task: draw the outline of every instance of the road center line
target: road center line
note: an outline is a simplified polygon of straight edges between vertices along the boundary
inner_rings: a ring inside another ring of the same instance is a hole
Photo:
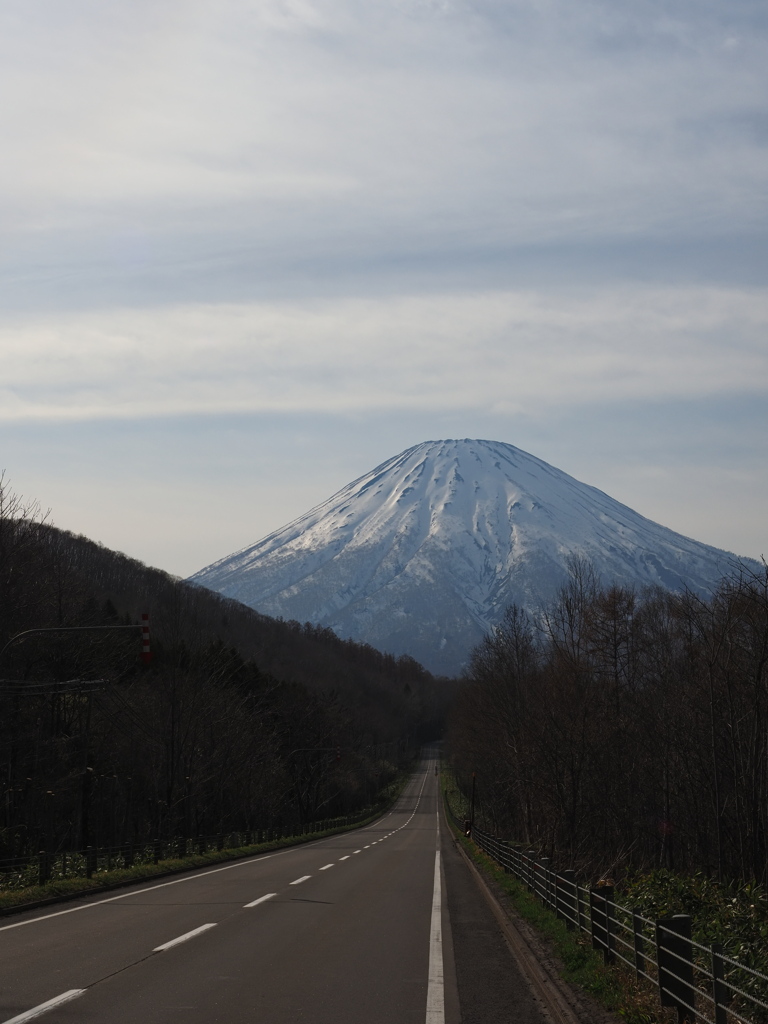
[[[350,855],[346,855],[338,859],[341,861],[345,861],[347,859],[349,859]]]
[[[244,904],[244,908],[251,908],[257,906],[257,905],[266,901],[277,895],[276,893],[269,893],[245,905]]]
[[[3,1024],[23,1024],[23,1022],[29,1021],[45,1013],[51,1009],[57,1007],[78,997],[84,993],[87,989],[71,989],[25,1012],[3,1022]]]
[[[329,863],[319,869],[320,871],[324,871],[328,869],[333,867],[334,865],[333,863]]]
[[[292,885],[297,885],[302,883],[307,880],[312,876],[306,875],[295,880],[290,883]]]
[[[154,948],[152,952],[164,951],[176,945],[184,942],[216,926],[216,923],[208,923],[198,927],[159,946]]]

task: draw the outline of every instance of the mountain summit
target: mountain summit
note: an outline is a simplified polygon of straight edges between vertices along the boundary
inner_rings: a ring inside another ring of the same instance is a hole
[[[639,586],[656,584],[675,591],[687,587],[706,595],[737,561],[735,557],[661,527],[601,492],[507,443],[468,439],[425,442],[412,447],[365,474],[298,519],[255,544],[210,565],[191,577],[192,581],[240,601],[266,614],[327,625],[341,636],[367,642],[383,651],[411,655],[435,673],[457,674],[473,648],[512,602],[534,610],[552,598],[565,580],[567,560],[575,554],[590,559],[602,581]]]

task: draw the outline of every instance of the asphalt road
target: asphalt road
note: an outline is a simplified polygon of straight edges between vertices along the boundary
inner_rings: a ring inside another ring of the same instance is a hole
[[[0,922],[0,1024],[17,1024],[38,1018],[46,1024],[218,1024],[311,1022],[317,1024],[458,1024],[463,1021],[533,1020],[529,990],[515,970],[500,934],[439,819],[434,759],[426,756],[393,810],[369,828],[123,891],[117,896],[87,899],[49,911],[32,912]],[[446,864],[455,920],[453,932],[446,895]],[[462,951],[456,972],[453,944]]]

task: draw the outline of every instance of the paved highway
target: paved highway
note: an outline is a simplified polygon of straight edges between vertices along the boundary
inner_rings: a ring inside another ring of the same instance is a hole
[[[461,1011],[446,898],[441,838],[434,758],[426,756],[393,810],[375,824],[355,832],[133,888],[107,898],[97,897],[0,921],[0,1024],[17,1024],[38,1018],[45,1024],[218,1024],[311,1022],[317,1024],[457,1024],[476,1015]],[[508,1000],[531,1000],[520,979],[510,995],[502,991],[504,1006],[481,1010],[482,993],[471,997],[480,1020],[508,1019]],[[471,884],[457,877],[454,898],[481,904],[470,896]],[[517,1020],[529,1019],[520,1004]],[[460,941],[469,948],[473,941],[464,934]]]

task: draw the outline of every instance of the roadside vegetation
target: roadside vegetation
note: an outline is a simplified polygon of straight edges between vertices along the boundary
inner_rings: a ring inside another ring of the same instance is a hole
[[[295,835],[280,836],[262,841],[192,853],[186,856],[167,857],[154,862],[150,850],[144,850],[147,859],[130,867],[102,868],[86,878],[84,858],[70,862],[70,871],[52,871],[52,877],[44,884],[37,884],[38,865],[33,862],[17,872],[6,872],[0,878],[0,915],[33,907],[118,888],[138,882],[252,856],[356,830],[376,820],[394,804],[411,776],[411,769],[406,767],[378,797],[376,804],[347,825],[339,821],[324,829],[320,824],[314,829]]]
[[[768,566],[760,574],[736,567],[710,601],[690,593],[645,592],[601,586],[587,563],[574,561],[570,580],[555,604],[534,621],[518,608],[510,608],[501,626],[474,651],[469,672],[449,717],[447,752],[461,790],[468,795],[475,774],[476,810],[483,828],[516,839],[583,877],[624,879],[661,870],[684,876],[699,874],[720,883],[768,883]]]
[[[659,1007],[655,991],[650,986],[638,985],[629,972],[604,966],[602,955],[594,951],[587,937],[568,930],[563,922],[537,900],[524,885],[507,873],[481,851],[470,838],[451,826],[458,841],[486,878],[497,895],[517,915],[529,924],[540,938],[551,950],[562,978],[568,983],[584,991],[606,1010],[615,1014],[629,1024],[672,1024],[678,1017]]]

